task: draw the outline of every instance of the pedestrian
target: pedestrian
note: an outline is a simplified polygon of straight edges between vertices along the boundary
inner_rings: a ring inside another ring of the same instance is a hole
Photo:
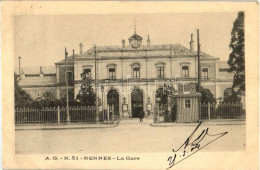
[[[144,114],[143,110],[141,109],[139,112],[139,116],[140,122],[143,122]]]

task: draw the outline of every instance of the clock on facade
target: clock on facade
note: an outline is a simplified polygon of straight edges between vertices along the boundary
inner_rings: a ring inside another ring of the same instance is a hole
[[[138,48],[140,45],[141,44],[137,41],[139,40],[132,40],[132,47],[134,48]]]
[[[135,33],[135,34],[130,37],[129,38],[129,42],[131,46],[131,48],[139,48],[141,45],[142,44],[142,40],[143,38]]]

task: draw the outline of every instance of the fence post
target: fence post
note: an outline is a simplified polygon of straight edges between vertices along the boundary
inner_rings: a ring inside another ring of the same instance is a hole
[[[210,102],[208,102],[208,118],[210,121]]]
[[[114,105],[112,105],[112,123],[114,123]]]
[[[58,124],[60,124],[60,106],[58,106],[57,110],[57,114]]]
[[[107,123],[109,123],[109,118],[110,110],[109,106],[111,105],[108,105],[107,108]]]

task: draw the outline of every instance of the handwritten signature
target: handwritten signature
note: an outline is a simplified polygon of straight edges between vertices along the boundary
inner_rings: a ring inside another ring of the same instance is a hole
[[[186,159],[197,152],[213,142],[227,134],[229,132],[224,132],[216,134],[209,134],[209,128],[204,129],[202,132],[201,131],[197,137],[194,137],[194,133],[195,134],[202,123],[203,122],[200,122],[191,134],[181,146],[177,149],[172,149],[172,151],[174,154],[173,156],[169,156],[167,160],[169,164],[169,167],[166,169],[169,169]],[[206,136],[214,137],[214,138],[203,145],[202,144],[201,146],[203,139],[205,143]]]

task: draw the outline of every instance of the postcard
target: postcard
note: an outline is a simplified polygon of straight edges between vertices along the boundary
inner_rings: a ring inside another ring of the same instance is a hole
[[[254,2],[202,2],[117,1],[113,2],[93,1],[3,1],[1,7],[1,25],[2,95],[3,169],[10,169],[258,169],[259,147],[258,120],[259,27],[258,4]]]

